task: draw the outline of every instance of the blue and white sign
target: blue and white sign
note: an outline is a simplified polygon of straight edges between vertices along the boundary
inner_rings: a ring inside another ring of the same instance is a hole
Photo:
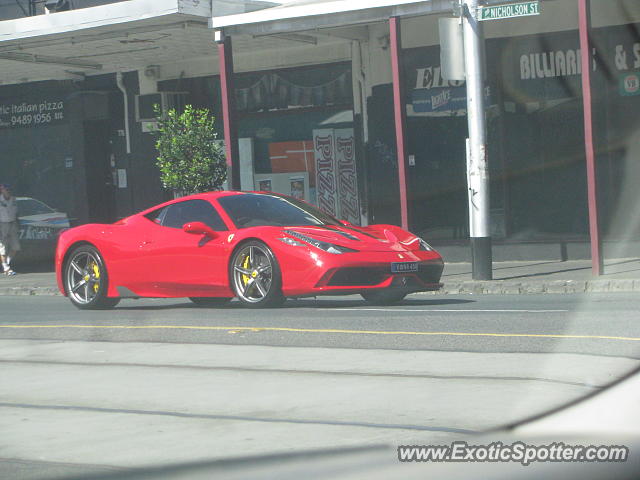
[[[428,89],[417,89],[412,92],[412,101],[413,111],[417,113],[451,112],[462,110],[466,110],[466,86],[460,87],[444,87]]]

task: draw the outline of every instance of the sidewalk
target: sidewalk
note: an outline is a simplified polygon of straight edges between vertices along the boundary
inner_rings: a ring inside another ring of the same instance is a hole
[[[471,263],[454,263],[446,265],[442,280],[445,285],[444,290],[435,294],[521,294],[606,292],[640,292],[640,259],[606,260],[603,275],[599,278],[591,276],[591,260],[557,261],[501,262],[493,262],[493,281],[472,281]]]
[[[440,292],[429,293],[434,295],[451,294],[528,294],[551,293],[616,292],[640,292],[640,259],[622,259],[605,261],[605,273],[599,278],[593,278],[591,274],[591,262],[587,260],[565,261],[511,262],[494,262],[494,281],[472,281],[471,263],[456,263],[446,264],[442,279],[444,287]],[[34,272],[22,273],[12,277],[0,276],[0,295],[60,295],[56,286],[54,273],[42,268]]]

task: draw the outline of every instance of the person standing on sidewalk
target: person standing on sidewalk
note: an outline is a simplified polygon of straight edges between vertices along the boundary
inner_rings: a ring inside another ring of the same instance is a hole
[[[17,203],[7,184],[0,184],[0,258],[5,275],[15,275],[15,272],[11,269],[10,265],[12,257],[20,250],[18,235]]]

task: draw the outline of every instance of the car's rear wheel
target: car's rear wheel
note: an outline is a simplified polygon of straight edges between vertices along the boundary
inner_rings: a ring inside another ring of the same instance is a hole
[[[270,248],[264,243],[257,241],[250,241],[240,246],[233,256],[230,265],[230,277],[233,289],[242,304],[250,308],[271,307],[281,305],[285,299],[281,291],[281,275],[278,263]]]
[[[231,301],[231,298],[215,297],[189,297],[191,301],[195,304],[199,306],[206,307],[216,307],[223,306],[227,304]]]
[[[108,286],[108,276],[105,264],[97,249],[87,244],[76,248],[71,252],[64,266],[63,275],[65,290],[73,305],[81,309],[110,309],[119,303],[120,298],[107,298]]]
[[[397,303],[401,301],[405,298],[408,292],[402,290],[389,289],[385,290],[367,291],[361,293],[362,297],[369,303],[376,305],[389,305]]]

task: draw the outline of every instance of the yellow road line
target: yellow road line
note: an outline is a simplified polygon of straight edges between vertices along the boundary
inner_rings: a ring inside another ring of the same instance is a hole
[[[553,334],[505,333],[448,332],[397,331],[359,330],[335,329],[312,329],[281,327],[257,327],[235,326],[200,326],[178,325],[75,325],[0,325],[0,328],[9,329],[111,329],[134,330],[156,329],[179,330],[194,330],[240,332],[280,332],[303,333],[323,333],[379,335],[414,336],[457,336],[480,337],[527,338],[588,339],[625,341],[640,342],[640,337],[609,336],[601,335],[575,335]]]

